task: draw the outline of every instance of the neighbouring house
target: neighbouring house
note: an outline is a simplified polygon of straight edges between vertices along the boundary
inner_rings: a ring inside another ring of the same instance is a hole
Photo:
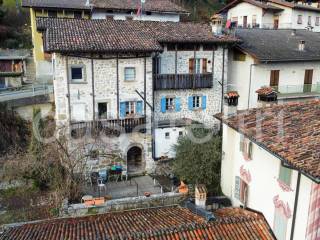
[[[104,150],[119,153],[127,163],[128,172],[142,172],[146,170],[150,172],[155,167],[154,159],[175,156],[167,143],[175,143],[179,135],[185,134],[185,127],[193,121],[202,123],[209,127],[214,127],[219,123],[211,117],[221,110],[222,89],[221,85],[227,78],[227,48],[237,40],[233,37],[222,35],[216,36],[212,33],[210,24],[171,22],[128,21],[122,20],[98,20],[46,18],[38,18],[37,23],[38,30],[43,32],[45,47],[45,51],[53,55],[55,99],[57,125],[69,125],[75,132],[94,128],[97,124],[110,134],[117,136],[110,139],[110,146]],[[119,136],[121,129],[123,134]]]
[[[232,27],[241,28],[285,29],[309,29],[316,32],[320,32],[320,8],[311,4],[291,2],[280,0],[269,0],[265,1],[247,0],[234,0],[221,9],[218,13],[226,15],[227,20],[231,22]]]
[[[30,51],[25,49],[18,50],[14,49],[0,49],[0,89],[15,88],[21,87],[24,84],[32,82],[34,77],[34,71],[33,64]]]
[[[136,210],[103,214],[84,217],[58,219],[22,224],[9,228],[0,234],[0,240],[18,240],[23,239],[44,240],[42,239],[51,240],[62,239],[77,240],[84,239],[88,240],[105,239],[185,239],[189,240],[196,239],[210,239],[215,240],[228,239],[232,240],[245,239],[274,240],[276,239],[267,223],[262,215],[258,213],[236,208],[228,208],[220,209],[214,212],[215,217],[213,221],[207,222],[205,218],[190,211],[189,209],[177,206],[170,206],[166,207],[162,207]]]
[[[263,213],[274,232],[278,240],[299,240],[303,239],[314,240],[319,239],[320,217],[319,205],[320,187],[320,144],[320,100],[312,100],[308,102],[291,103],[269,107],[238,111],[226,111],[224,115],[217,116],[223,123],[223,155],[221,171],[221,185],[223,193],[231,199],[233,206],[243,206]],[[227,106],[235,108],[237,106]]]
[[[229,53],[228,59],[228,91],[236,91],[240,94],[238,109],[246,109],[265,105],[265,101],[258,93],[261,88],[270,87],[276,92],[278,98],[273,98],[272,102],[302,101],[306,99],[315,98],[320,96],[320,34],[305,30],[288,30],[281,29],[277,30],[261,29],[236,29],[235,36],[241,40]]]
[[[57,1],[43,0],[22,0],[22,6],[30,9],[30,15],[32,35],[32,39],[34,47],[33,52],[36,68],[37,78],[44,79],[48,81],[52,80],[52,56],[44,51],[43,43],[41,34],[37,32],[36,23],[36,17],[61,18],[95,19],[135,20],[164,21],[172,21],[177,22],[180,20],[180,16],[188,14],[186,10],[168,0],[147,0],[144,4],[139,0],[61,0]]]

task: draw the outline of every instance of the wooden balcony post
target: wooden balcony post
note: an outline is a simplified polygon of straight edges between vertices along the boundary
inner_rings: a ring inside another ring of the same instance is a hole
[[[175,44],[175,81],[177,81],[177,71],[178,73],[177,64],[177,58],[178,50],[177,52],[178,47],[177,49],[177,44]]]

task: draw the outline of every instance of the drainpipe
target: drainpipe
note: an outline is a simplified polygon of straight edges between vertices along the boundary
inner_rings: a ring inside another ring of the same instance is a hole
[[[296,219],[297,210],[299,197],[300,187],[301,177],[301,173],[299,170],[298,175],[298,177],[296,186],[295,201],[294,205],[293,216],[291,230],[290,240],[293,240],[294,238],[294,234]]]
[[[249,85],[248,98],[247,109],[251,108],[250,107],[251,90],[252,76],[252,70],[253,66],[257,65],[255,64],[251,64],[250,67],[249,81]]]

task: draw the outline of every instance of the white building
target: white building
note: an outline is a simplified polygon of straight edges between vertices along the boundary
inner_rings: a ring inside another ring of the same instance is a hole
[[[312,98],[319,97],[320,93],[320,34],[305,30],[292,30],[242,29],[237,29],[235,33],[237,37],[241,40],[229,54],[228,79],[228,90],[233,90],[238,92],[240,96],[239,101],[239,109],[247,109],[259,106],[258,95],[256,91],[263,87],[273,87],[278,93],[278,102],[293,101]]]
[[[192,120],[203,123],[210,127],[215,127],[216,121],[211,117],[221,110],[221,87],[219,83],[227,79],[227,47],[234,43],[235,39],[227,36],[214,36],[209,24],[203,24],[164,22],[62,19],[39,18],[37,22],[38,30],[43,32],[46,51],[53,54],[54,64],[54,79],[56,119],[58,124],[70,126],[75,136],[80,135],[96,127],[113,137],[108,140],[108,146],[103,150],[108,153],[118,153],[127,163],[129,172],[153,171],[155,159],[163,157],[170,158],[175,156],[170,147],[176,143],[178,136],[184,134],[185,128]],[[119,124],[122,128],[122,135],[118,130]],[[96,163],[103,166],[103,160]]]
[[[298,103],[287,105],[277,105],[266,108],[241,111],[236,115],[228,117],[227,113],[222,117],[223,125],[223,156],[221,172],[221,185],[223,193],[231,199],[234,206],[242,206],[262,212],[275,233],[278,240],[314,240],[319,239],[320,219],[319,202],[320,184],[319,132],[320,100],[314,100],[308,103]]]
[[[243,28],[258,28],[281,29],[311,29],[316,32],[320,32],[320,8],[312,5],[291,2],[279,0],[258,1],[254,0],[235,0],[227,5],[218,12],[227,14],[227,19],[234,23],[234,25]]]

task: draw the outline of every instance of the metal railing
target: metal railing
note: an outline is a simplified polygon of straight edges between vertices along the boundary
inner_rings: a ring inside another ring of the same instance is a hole
[[[155,74],[154,77],[155,85],[154,83],[155,90],[174,89],[187,89],[208,88],[212,88],[213,86],[213,74],[211,73],[205,73],[203,74]]]
[[[31,97],[42,95],[47,95],[53,93],[53,85],[47,84],[27,84],[29,85],[24,85],[16,87],[0,88],[0,102],[5,101],[17,99]]]
[[[142,117],[137,117],[121,119],[110,119],[93,121],[79,122],[75,122],[71,123],[71,133],[72,137],[77,138],[85,136],[87,134],[98,134],[102,132],[108,135],[112,135],[119,136],[122,132],[129,133],[133,132],[135,128],[139,127],[138,131],[142,132],[145,131],[145,126],[146,120],[145,116],[140,116]]]
[[[293,85],[288,85],[276,86],[272,86],[280,95],[299,94],[320,94],[320,83],[316,83],[318,84],[311,84]]]

